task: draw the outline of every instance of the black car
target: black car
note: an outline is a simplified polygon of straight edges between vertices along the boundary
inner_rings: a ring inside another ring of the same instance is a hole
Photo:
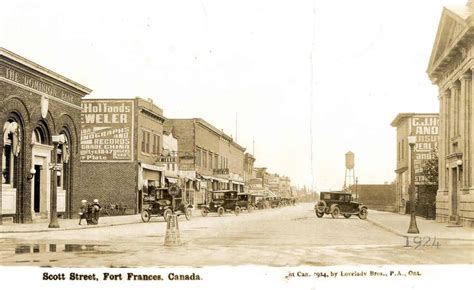
[[[352,200],[352,194],[345,192],[320,192],[320,201],[315,205],[314,209],[317,217],[320,218],[324,216],[324,214],[331,214],[332,217],[335,218],[342,214],[345,218],[349,218],[353,215],[357,215],[361,219],[366,219],[368,214],[368,207],[360,203],[356,202]]]
[[[247,210],[248,212],[252,212],[255,208],[255,206],[252,195],[248,193],[238,193],[238,199],[237,204],[240,208],[242,210]]]
[[[141,213],[141,217],[143,222],[148,222],[152,216],[163,216],[166,222],[173,213],[179,216],[184,214],[187,220],[190,220],[192,215],[192,205],[189,204],[183,201],[182,194],[182,190],[178,188],[178,195],[174,199],[174,209],[173,206],[173,197],[169,193],[170,188],[158,188],[152,193],[144,196],[143,209]]]
[[[214,212],[221,216],[226,212],[233,212],[237,215],[239,215],[241,210],[240,206],[238,204],[238,192],[233,190],[217,190],[211,192],[210,196],[210,200],[205,204],[200,204],[201,212],[202,216],[207,216],[209,212]]]

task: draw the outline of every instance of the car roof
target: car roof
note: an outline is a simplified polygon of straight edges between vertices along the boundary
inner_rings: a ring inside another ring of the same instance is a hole
[[[212,191],[212,193],[237,193],[237,191],[235,190],[214,190],[216,191]]]
[[[332,192],[319,192],[322,194],[329,194],[327,193],[332,194],[340,194],[351,195],[351,193],[347,192],[336,191]]]

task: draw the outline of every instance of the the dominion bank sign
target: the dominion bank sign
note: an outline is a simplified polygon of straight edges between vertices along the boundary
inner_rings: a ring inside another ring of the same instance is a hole
[[[133,160],[133,139],[134,114],[133,109],[134,107],[133,100],[83,100],[82,104],[81,123],[81,162],[100,162],[129,161]]]

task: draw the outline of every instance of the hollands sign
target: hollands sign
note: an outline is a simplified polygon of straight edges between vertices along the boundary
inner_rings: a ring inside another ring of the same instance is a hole
[[[81,123],[81,161],[86,162],[100,162],[123,161],[129,161],[133,160],[133,128],[134,124],[133,119],[133,100],[84,100],[82,104]]]

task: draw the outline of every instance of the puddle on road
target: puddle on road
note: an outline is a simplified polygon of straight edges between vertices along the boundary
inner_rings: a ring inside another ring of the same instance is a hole
[[[74,252],[96,252],[101,253],[103,248],[108,246],[107,245],[87,244],[22,244],[16,246],[14,251],[16,255],[17,254],[52,253],[61,252],[67,252],[65,253]]]

